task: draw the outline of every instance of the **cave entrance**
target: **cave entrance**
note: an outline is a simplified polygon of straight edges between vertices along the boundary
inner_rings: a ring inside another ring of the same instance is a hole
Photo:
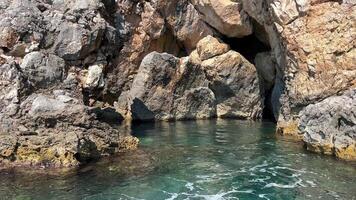
[[[240,53],[242,55],[250,62],[254,64],[255,64],[254,60],[256,55],[259,53],[269,51],[272,49],[267,45],[259,40],[254,34],[241,38],[231,38],[224,36],[220,39],[222,39],[224,43],[229,44],[231,49],[235,51]]]
[[[272,93],[274,86],[274,84],[271,89],[267,90],[264,91],[264,106],[262,115],[262,119],[263,121],[267,121],[276,123],[278,121],[275,118],[273,111],[272,98]]]
[[[238,52],[244,57],[251,63],[255,65],[255,58],[258,53],[266,52],[270,52],[271,50],[270,46],[267,44],[261,41],[255,34],[251,34],[251,35],[241,38],[231,38],[224,36],[220,39],[222,39],[224,43],[229,44],[231,49],[237,52]],[[264,107],[263,111],[262,118],[265,121],[269,121],[276,122],[275,118],[274,117],[272,106],[271,99],[273,87],[270,89],[265,89],[264,90],[262,86],[261,87],[263,93],[264,99]],[[262,81],[261,85],[263,84],[263,80],[259,80]]]

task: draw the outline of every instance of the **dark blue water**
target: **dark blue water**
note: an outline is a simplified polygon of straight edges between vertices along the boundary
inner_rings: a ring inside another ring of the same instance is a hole
[[[256,123],[244,121],[226,120],[211,121],[184,122],[168,123],[144,124],[134,126],[132,131],[142,142],[139,150],[107,159],[78,170],[69,172],[20,170],[12,171],[4,171],[0,173],[0,199],[32,199],[36,200],[59,199],[85,199],[89,200],[110,199],[147,199],[151,200],[170,199],[207,199],[211,200],[226,199],[244,199],[248,200],[263,199],[344,199],[348,200],[356,199],[356,169],[355,164],[342,162],[330,157],[309,153],[304,150],[301,144],[290,142],[275,138],[275,125],[271,123]]]

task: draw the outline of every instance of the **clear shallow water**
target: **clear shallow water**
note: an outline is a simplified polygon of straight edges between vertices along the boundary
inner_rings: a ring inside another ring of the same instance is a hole
[[[181,122],[171,123],[143,124],[136,126],[132,130],[141,141],[140,150],[101,161],[73,172],[41,171],[43,172],[25,170],[17,171],[0,171],[0,199],[33,199],[37,200],[60,199],[85,199],[89,200],[108,199],[148,199],[152,200],[169,199],[207,199],[211,200],[226,199],[244,199],[248,200],[261,199],[345,199],[349,200],[356,199],[356,169],[355,164],[341,162],[329,157],[306,152],[300,144],[276,139],[274,135],[275,125],[271,123],[256,123],[230,120],[226,121],[216,121]]]

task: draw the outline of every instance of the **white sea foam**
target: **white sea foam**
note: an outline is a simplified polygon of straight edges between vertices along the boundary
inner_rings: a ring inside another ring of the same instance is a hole
[[[306,182],[312,187],[316,187],[317,185],[315,182],[307,180]]]
[[[263,167],[267,167],[268,166],[268,162],[266,161],[264,161],[263,164],[257,165],[251,168],[250,167],[250,171],[255,171],[255,170]]]
[[[270,200],[267,196],[267,194],[259,194],[258,197],[261,197],[259,198]]]
[[[176,193],[170,194],[173,195],[169,198],[165,200],[173,200],[177,198],[178,196],[178,194]]]
[[[298,186],[302,185],[302,180],[300,179],[298,179],[295,183],[291,184],[283,184],[273,183],[269,183],[263,187],[265,188],[269,188],[273,187],[282,188],[288,189],[295,188]]]
[[[189,182],[185,184],[185,187],[189,189],[191,191],[195,190],[194,189],[194,184],[190,182]]]

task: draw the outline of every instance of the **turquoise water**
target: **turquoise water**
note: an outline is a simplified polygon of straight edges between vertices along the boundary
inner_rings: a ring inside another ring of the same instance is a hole
[[[356,199],[356,169],[355,164],[342,162],[327,156],[323,156],[306,152],[300,144],[276,139],[274,134],[275,125],[271,123],[256,123],[244,121],[227,120],[165,123],[135,125],[132,131],[141,141],[140,150],[108,159],[71,172],[17,170],[0,172],[0,199],[32,199],[36,200],[61,199],[84,199],[89,200],[110,199],[147,199],[151,200],[170,199],[207,199],[211,200],[226,199],[244,199],[248,200],[263,199],[345,199],[349,200]]]

